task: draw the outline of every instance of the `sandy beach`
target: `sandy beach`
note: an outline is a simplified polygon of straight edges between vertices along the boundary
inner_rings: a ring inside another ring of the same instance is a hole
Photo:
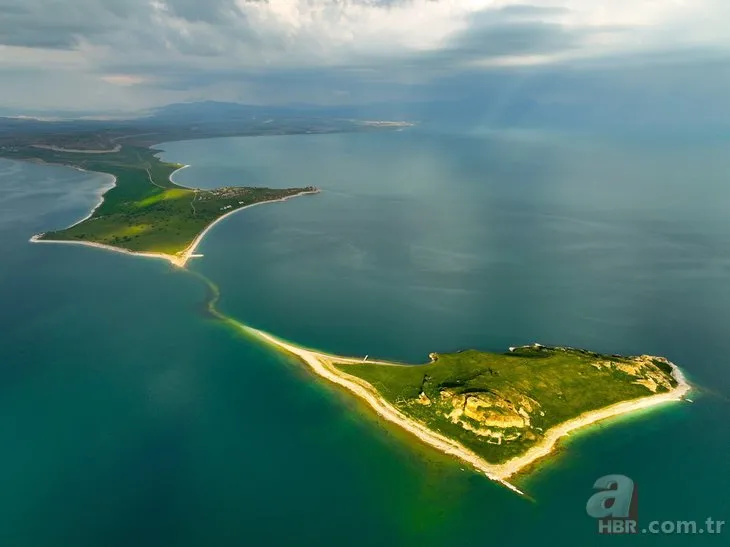
[[[45,240],[40,238],[44,234],[36,234],[30,238],[29,242],[36,243],[61,244],[81,245],[118,253],[126,254],[126,255],[143,257],[167,260],[176,266],[183,267],[184,265],[179,257],[162,253],[135,252],[113,246],[92,242],[68,240]]]
[[[454,456],[495,481],[520,494],[525,494],[507,480],[522,470],[552,453],[559,439],[580,428],[584,428],[601,421],[651,407],[680,400],[690,391],[691,387],[678,367],[671,363],[673,374],[678,384],[672,391],[615,404],[605,408],[585,413],[550,429],[540,443],[534,446],[524,454],[500,464],[492,464],[458,442],[429,429],[424,425],[406,416],[381,396],[373,386],[361,379],[345,373],[335,368],[334,363],[362,363],[364,359],[343,357],[322,353],[294,345],[265,332],[238,323],[241,329],[265,342],[300,358],[318,375],[346,389],[366,402],[383,418],[413,434],[422,441],[446,454]],[[394,364],[367,360],[372,363]]]
[[[179,172],[190,167],[190,165],[184,165],[174,171],[170,174],[169,180],[176,185],[181,187],[193,190],[198,190],[198,188],[195,188],[184,185],[174,180],[174,176]]]

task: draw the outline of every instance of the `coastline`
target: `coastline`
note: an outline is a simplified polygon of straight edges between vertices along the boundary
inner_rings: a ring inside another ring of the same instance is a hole
[[[117,177],[107,173],[98,173],[103,175],[110,176],[112,180],[110,184],[99,188],[96,194],[99,200],[98,202],[87,215],[83,218],[64,229],[69,229],[91,218],[96,211],[101,207],[104,202],[104,195],[116,186]],[[78,168],[78,170],[88,173],[93,173],[88,171]]]
[[[101,243],[76,240],[64,240],[40,239],[45,233],[34,234],[28,241],[32,243],[49,243],[81,245],[118,253],[134,256],[167,260],[174,266],[184,268],[189,260],[194,257],[196,248],[210,229],[227,217],[244,209],[258,205],[283,201],[303,195],[314,194],[321,192],[320,188],[312,191],[305,191],[282,198],[263,201],[236,208],[216,219],[205,227],[196,237],[189,246],[176,255],[154,252],[134,251]],[[96,210],[103,204],[105,194],[116,186],[117,177],[108,173],[86,170],[82,168],[65,164],[52,164],[41,160],[40,163],[47,165],[54,165],[74,169],[82,172],[99,174],[112,177],[111,183],[98,189],[96,193],[100,200],[87,215],[64,229],[69,229],[91,218]],[[169,179],[171,183],[194,192],[198,189],[178,185],[172,178],[175,173],[191,165],[184,165],[170,174]]]
[[[288,196],[281,198],[263,201],[243,206],[232,210],[218,218],[204,228],[203,230],[190,245],[181,253],[180,257],[175,257],[180,264],[174,264],[184,268],[186,264],[195,253],[197,247],[205,236],[215,225],[231,215],[248,208],[269,203],[283,202],[300,196],[320,193],[321,189],[316,189],[311,191],[304,191]],[[164,255],[169,257],[170,255]]]
[[[59,152],[71,153],[90,154],[98,154],[115,153],[120,151],[122,147],[120,144],[116,144],[113,149],[107,149],[95,150],[91,149],[87,150],[79,149],[68,149],[51,145],[33,144],[32,147]]]
[[[79,245],[97,248],[108,251],[120,253],[132,256],[169,260],[174,266],[184,267],[184,264],[179,264],[179,257],[162,253],[140,252],[133,251],[100,243],[84,241],[70,240],[49,240],[39,239],[45,234],[41,233],[32,236],[28,241],[32,243],[63,244]]]
[[[662,404],[679,401],[692,389],[680,368],[668,361],[678,385],[672,391],[617,403],[601,409],[584,413],[548,430],[542,440],[523,454],[499,464],[490,463],[460,443],[429,429],[419,422],[406,416],[388,401],[368,382],[338,370],[333,364],[361,363],[362,359],[349,358],[317,352],[282,340],[270,334],[236,322],[239,328],[265,342],[300,358],[318,375],[344,388],[364,401],[382,418],[398,426],[414,435],[423,442],[444,453],[455,457],[468,464],[488,478],[521,495],[526,494],[508,480],[535,463],[553,453],[560,439],[576,430],[585,428],[596,423]]]
[[[194,257],[196,248],[208,232],[218,223],[233,214],[248,208],[269,203],[282,202],[299,196],[319,193],[321,190],[317,189],[312,191],[305,191],[282,198],[263,201],[243,206],[232,210],[218,218],[209,224],[200,232],[189,246],[179,253],[175,255],[153,252],[135,251],[100,243],[87,241],[67,240],[40,239],[45,233],[35,234],[28,240],[32,243],[50,243],[83,245],[109,251],[122,253],[127,255],[166,260],[176,267],[184,268],[189,260]],[[77,225],[90,217],[103,201],[103,194],[101,200],[88,216],[72,225]],[[116,185],[116,177],[112,186]]]
[[[174,175],[180,171],[181,171],[192,166],[188,164],[186,164],[172,172],[169,177],[170,182],[182,188],[184,188],[192,190],[198,190],[198,188],[195,188],[183,185],[179,183],[174,180]]]
[[[679,367],[670,361],[665,361],[672,367],[672,375],[677,382],[677,386],[668,392],[620,402],[597,410],[586,412],[572,419],[555,426],[547,431],[542,441],[529,449],[526,453],[497,466],[497,471],[501,477],[506,478],[512,477],[523,469],[552,453],[561,438],[568,435],[572,432],[609,419],[627,415],[639,410],[646,409],[667,403],[680,401],[691,391],[692,387]]]

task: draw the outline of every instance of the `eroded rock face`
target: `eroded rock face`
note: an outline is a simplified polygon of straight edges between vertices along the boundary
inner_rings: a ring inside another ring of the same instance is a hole
[[[432,421],[437,425],[445,419],[487,443],[498,444],[539,440],[550,426],[549,419],[545,418],[547,410],[524,390],[525,383],[504,383],[498,378],[500,371],[488,367],[480,370],[476,377],[484,376],[478,381],[472,381],[475,377],[441,379],[439,384],[427,373],[423,377],[418,395],[402,400],[402,404],[417,410],[419,417],[427,422]],[[577,350],[555,348],[547,351],[572,351],[581,353],[575,364],[579,376],[596,374],[579,367],[594,367],[603,373],[595,377],[608,377],[646,387],[646,394],[670,391],[674,386],[670,363],[662,358],[645,355],[634,357],[608,356]],[[539,390],[528,392],[533,396],[551,397],[542,401],[549,409],[554,401],[572,402],[570,380],[565,385],[553,378],[552,382],[538,383]],[[432,361],[438,360],[438,354],[430,354]],[[579,400],[577,404],[585,405],[585,401]]]
[[[669,378],[658,369],[655,361],[668,362],[664,359],[645,355],[634,357],[630,362],[620,362],[605,360],[597,361],[591,364],[597,368],[609,368],[619,371],[636,378],[633,383],[642,385],[654,393],[661,391],[671,390],[671,386]]]
[[[465,397],[465,402],[463,411],[466,416],[484,425],[504,428],[513,427],[522,428],[529,424],[529,414],[526,418],[518,412],[516,414],[512,409],[496,406],[493,401],[487,400],[485,396],[481,395],[470,395]]]
[[[421,392],[416,400],[417,403],[425,406],[429,406],[431,405],[431,401],[428,397],[424,392]]]
[[[489,437],[495,442],[500,444],[504,441],[513,440],[521,436],[521,431],[529,430],[531,421],[530,413],[539,407],[536,401],[517,393],[509,394],[509,398],[488,392],[460,393],[447,389],[440,391],[441,403],[444,407],[444,415],[452,422],[480,436]]]

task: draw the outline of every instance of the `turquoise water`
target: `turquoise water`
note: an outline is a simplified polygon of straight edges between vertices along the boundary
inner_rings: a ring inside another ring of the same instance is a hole
[[[422,130],[393,133],[211,140],[164,144],[166,159],[193,165],[175,175],[179,183],[209,187],[232,184],[320,186],[322,194],[250,209],[217,225],[199,248],[205,256],[190,265],[222,288],[221,309],[233,317],[296,342],[334,352],[423,362],[428,352],[475,347],[492,351],[532,341],[579,346],[607,352],[662,354],[677,362],[703,390],[694,400],[602,426],[570,439],[557,459],[517,481],[536,501],[519,498],[382,423],[357,402],[313,376],[302,365],[238,335],[204,314],[205,287],[199,280],[160,261],[122,256],[83,247],[27,244],[31,234],[73,222],[87,213],[105,177],[54,167],[0,161],[0,441],[0,544],[9,546],[448,545],[531,545],[548,540],[577,546],[608,543],[584,511],[595,478],[610,473],[628,474],[638,483],[641,520],[728,519],[730,354],[730,235],[727,142],[648,141],[534,133],[455,135]],[[629,540],[640,545],[725,545],[726,536],[638,536]]]

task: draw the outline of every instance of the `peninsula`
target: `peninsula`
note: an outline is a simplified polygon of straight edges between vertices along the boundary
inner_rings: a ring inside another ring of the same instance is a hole
[[[305,135],[356,132],[401,130],[415,124],[408,122],[313,117],[304,113],[271,107],[258,107],[233,103],[206,102],[169,105],[139,118],[112,120],[44,120],[29,118],[0,118],[0,157],[28,161],[57,164],[111,175],[113,183],[103,189],[99,203],[87,217],[67,228],[34,235],[31,242],[81,244],[129,254],[165,259],[182,268],[195,254],[196,247],[210,228],[222,218],[243,208],[319,192],[315,187],[264,188],[231,186],[207,190],[186,187],[173,183],[170,175],[186,166],[163,162],[156,156],[162,151],[154,148],[159,143],[184,140],[237,136]]]
[[[313,187],[282,188],[226,187],[210,190],[183,187],[171,181],[171,174],[185,166],[161,161],[157,156],[158,150],[140,147],[118,145],[107,152],[63,149],[59,147],[33,147],[32,160],[63,164],[81,169],[110,174],[114,181],[100,198],[100,202],[87,217],[67,228],[35,235],[30,239],[34,242],[77,243],[122,252],[165,259],[177,266],[185,266],[207,231],[217,222],[226,216],[241,209],[258,204],[284,200],[297,196],[319,192]]]

